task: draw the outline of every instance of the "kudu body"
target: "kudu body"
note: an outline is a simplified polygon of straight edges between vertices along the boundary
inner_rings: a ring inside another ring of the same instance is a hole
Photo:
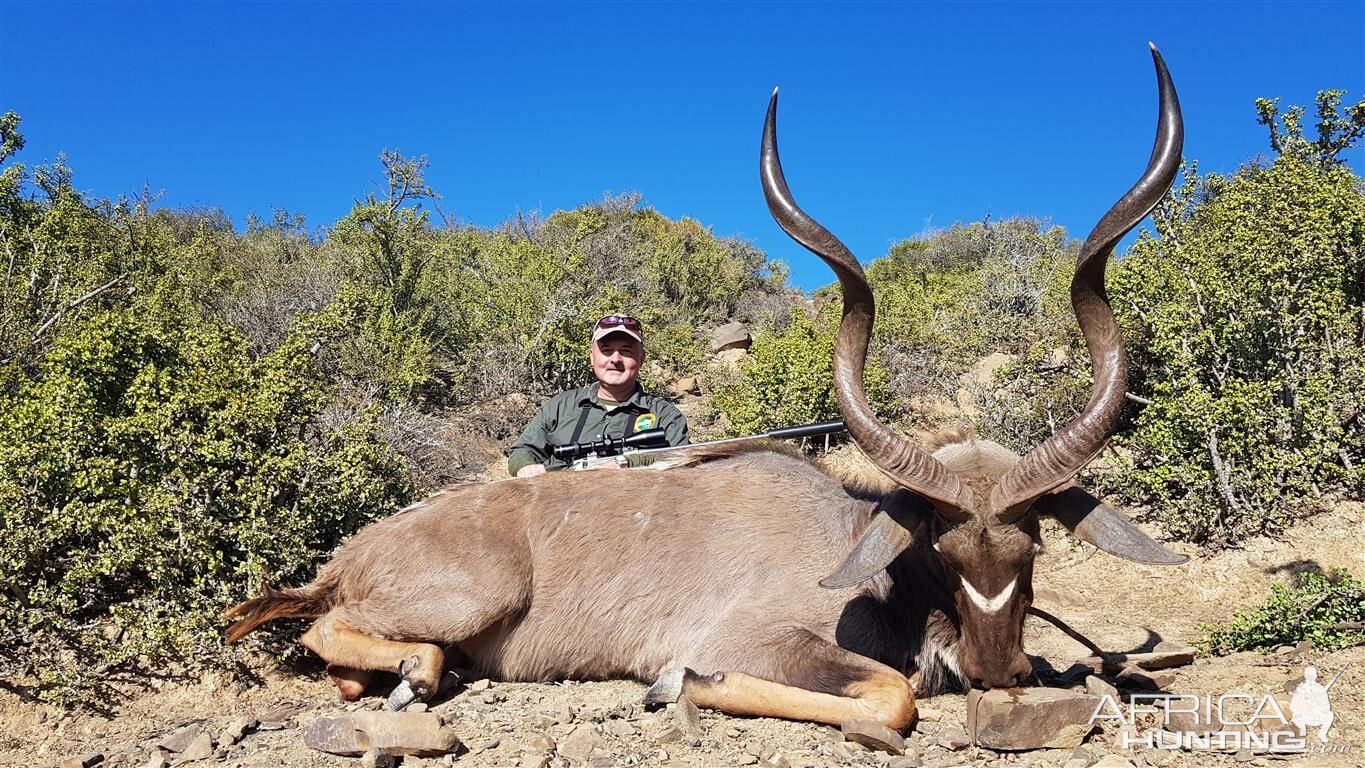
[[[873,319],[872,293],[856,260],[836,238],[798,208],[787,189],[777,154],[775,93],[765,123],[760,172],[771,212],[787,232],[830,264],[840,279],[845,305],[834,360],[837,397],[854,442],[898,488],[885,494],[852,489],[799,458],[779,452],[727,451],[672,469],[552,474],[448,490],[357,533],[308,587],[266,592],[229,610],[231,641],[267,621],[284,616],[319,617],[300,641],[323,658],[344,699],[359,697],[372,671],[395,671],[403,678],[389,702],[396,708],[436,690],[447,649],[459,649],[481,674],[512,680],[631,677],[654,682],[645,699],[659,703],[686,693],[697,704],[729,712],[827,722],[869,718],[903,729],[916,713],[909,674],[920,673],[923,693],[959,681],[984,687],[1016,685],[1030,670],[1022,649],[1022,623],[1030,602],[1040,514],[1053,515],[1080,537],[1114,554],[1153,565],[1182,562],[1118,514],[1072,485],[1073,478],[1103,445],[1117,422],[1125,391],[1125,362],[1121,339],[1103,291],[1104,263],[1115,243],[1153,208],[1174,178],[1182,137],[1178,103],[1164,64],[1153,47],[1160,92],[1158,139],[1146,173],[1103,219],[1082,248],[1072,289],[1073,303],[1095,367],[1094,394],[1083,413],[1023,459],[994,443],[959,436],[924,450],[877,422],[863,395],[862,374]]]

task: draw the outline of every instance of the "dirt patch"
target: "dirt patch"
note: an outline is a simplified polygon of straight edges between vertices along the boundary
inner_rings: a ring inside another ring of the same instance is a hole
[[[870,752],[843,742],[836,731],[822,726],[702,712],[699,743],[664,739],[675,718],[671,710],[645,711],[639,704],[645,686],[628,681],[540,684],[467,682],[432,703],[432,709],[447,716],[467,747],[447,764],[470,767],[569,765],[553,752],[541,763],[548,738],[560,746],[576,732],[589,732],[595,745],[586,766],[750,766],[777,754],[792,767],[836,765],[882,766],[1033,765],[1065,765],[1072,755],[1069,749],[1000,754],[969,746],[956,752],[940,744],[944,734],[966,724],[965,696],[943,695],[920,701],[922,718],[908,738],[908,758]],[[1304,521],[1279,538],[1257,538],[1239,549],[1208,556],[1175,544],[1193,556],[1189,564],[1165,569],[1127,564],[1075,541],[1058,528],[1048,528],[1035,573],[1036,605],[1059,616],[1110,651],[1144,651],[1163,641],[1191,643],[1198,638],[1200,623],[1227,620],[1234,611],[1262,603],[1272,583],[1289,580],[1296,570],[1344,567],[1365,574],[1365,504],[1343,503],[1331,512]],[[112,765],[146,766],[158,739],[184,725],[197,723],[216,737],[237,717],[270,722],[275,729],[250,732],[240,742],[197,764],[222,767],[359,765],[358,761],[315,752],[303,745],[299,728],[314,718],[358,708],[379,709],[384,700],[376,694],[350,706],[341,702],[317,669],[301,675],[267,670],[258,684],[243,685],[224,675],[208,675],[193,684],[170,684],[110,704],[118,709],[114,718],[65,714],[0,692],[0,766],[55,765],[67,757],[100,751]],[[1217,695],[1228,692],[1280,695],[1312,663],[1327,677],[1349,664],[1330,693],[1335,720],[1330,743],[1351,748],[1345,755],[1304,755],[1291,758],[1298,765],[1351,766],[1365,765],[1365,647],[1329,653],[1245,654],[1206,659],[1176,670],[1169,691]],[[1116,747],[1118,727],[1108,726],[1091,737],[1085,748],[1094,758],[1115,751],[1136,766],[1264,765],[1280,757],[1138,750],[1123,752]],[[1089,652],[1048,624],[1029,619],[1025,647],[1043,663],[1062,671]],[[441,765],[444,760],[406,758],[403,766]]]

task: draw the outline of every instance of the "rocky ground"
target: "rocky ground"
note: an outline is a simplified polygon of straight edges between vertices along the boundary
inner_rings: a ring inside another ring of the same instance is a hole
[[[402,766],[566,768],[581,766],[790,766],[1069,766],[1194,766],[1239,764],[1365,765],[1365,647],[1329,653],[1302,648],[1267,656],[1252,653],[1205,659],[1158,673],[1166,690],[1176,692],[1273,694],[1287,703],[1286,689],[1313,663],[1326,678],[1348,665],[1329,695],[1336,718],[1329,743],[1346,753],[1293,755],[1119,749],[1117,723],[1095,729],[1080,748],[999,752],[972,745],[967,737],[967,697],[947,694],[920,701],[920,716],[900,750],[872,750],[825,726],[693,712],[686,705],[648,712],[639,704],[645,686],[627,681],[526,684],[464,679],[431,701],[430,710],[461,740],[457,752],[445,756],[396,758]],[[112,718],[59,712],[0,692],[0,766],[104,764],[113,768],[195,763],[207,767],[392,765],[393,757],[341,757],[309,748],[303,735],[322,718],[353,715],[383,708],[381,692],[350,705],[340,702],[319,668],[300,672],[267,671],[249,686],[224,675],[132,693]],[[1201,622],[1221,621],[1264,600],[1271,582],[1287,580],[1295,570],[1344,566],[1365,574],[1365,505],[1346,502],[1333,511],[1298,524],[1280,539],[1255,539],[1241,549],[1195,557],[1185,566],[1163,569],[1129,565],[1051,530],[1036,569],[1037,606],[1057,615],[1110,651],[1140,652],[1194,642]],[[1047,623],[1029,619],[1025,645],[1046,678],[1054,679],[1090,652]],[[1085,691],[1084,674],[1070,679],[1072,689]]]

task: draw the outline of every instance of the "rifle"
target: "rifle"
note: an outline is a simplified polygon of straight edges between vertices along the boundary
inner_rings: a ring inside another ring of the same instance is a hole
[[[556,459],[571,462],[567,469],[578,471],[604,468],[611,466],[626,466],[630,458],[761,439],[794,439],[842,432],[846,429],[842,419],[775,429],[765,433],[676,446],[659,445],[667,440],[663,429],[646,430],[627,436],[552,447],[551,452]]]

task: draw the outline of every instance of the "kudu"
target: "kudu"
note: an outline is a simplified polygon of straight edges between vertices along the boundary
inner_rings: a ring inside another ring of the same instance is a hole
[[[1119,418],[1127,381],[1121,336],[1104,293],[1105,262],[1114,245],[1153,208],[1172,182],[1180,156],[1183,130],[1175,91],[1160,55],[1153,48],[1160,94],[1157,140],[1148,168],[1136,185],[1104,216],[1081,250],[1070,294],[1094,367],[1094,391],[1082,414],[1022,459],[997,444],[964,436],[926,451],[879,423],[865,398],[862,376],[873,320],[873,296],[860,265],[841,242],[797,207],[784,180],[776,145],[776,92],[770,102],[762,139],[761,178],[770,211],[788,234],[829,263],[843,288],[843,314],[833,359],[836,395],[853,441],[899,489],[877,496],[845,485],[798,457],[774,451],[734,451],[672,469],[565,473],[453,488],[358,532],[307,587],[265,592],[229,610],[228,640],[236,641],[264,622],[288,616],[319,617],[300,642],[323,658],[344,699],[358,698],[374,670],[400,673],[389,705],[398,708],[437,689],[447,649],[459,649],[479,674],[514,680],[630,677],[654,682],[645,699],[656,704],[685,694],[698,705],[733,713],[835,723],[865,718],[903,729],[915,717],[915,689],[906,675],[919,672],[921,694],[960,681],[983,687],[1013,686],[1031,672],[1021,638],[1042,514],[1054,516],[1080,538],[1122,558],[1149,564],[1183,563],[1119,514],[1073,485],[1073,478],[1103,446]]]

